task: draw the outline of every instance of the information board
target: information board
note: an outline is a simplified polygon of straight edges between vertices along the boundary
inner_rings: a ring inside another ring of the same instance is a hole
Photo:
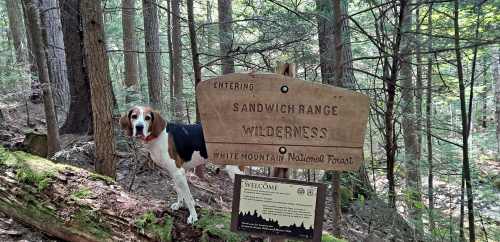
[[[241,175],[237,175],[235,179],[235,186],[233,198],[233,204],[231,228],[231,232],[236,232],[304,240],[305,241],[321,241],[322,227],[326,196],[326,184],[320,183],[307,182],[284,179]]]
[[[198,83],[196,92],[209,159],[216,164],[224,164],[279,167],[354,171],[359,169],[370,105],[369,99],[366,95],[353,91],[276,74],[257,72],[230,74]]]

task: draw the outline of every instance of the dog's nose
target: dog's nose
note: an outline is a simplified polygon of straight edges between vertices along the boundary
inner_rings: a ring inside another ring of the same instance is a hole
[[[144,125],[140,124],[138,124],[135,126],[137,131],[142,131],[144,127]]]

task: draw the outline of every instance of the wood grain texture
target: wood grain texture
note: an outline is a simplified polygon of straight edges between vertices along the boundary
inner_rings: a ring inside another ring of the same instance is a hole
[[[257,165],[261,166],[284,167],[353,171],[359,169],[369,110],[369,98],[362,94],[344,89],[305,81],[281,75],[257,72],[230,74],[202,82],[197,86],[197,95],[209,157],[215,164]],[[283,154],[279,153],[279,147],[284,147],[288,150]],[[284,85],[289,89],[285,94],[280,90]]]

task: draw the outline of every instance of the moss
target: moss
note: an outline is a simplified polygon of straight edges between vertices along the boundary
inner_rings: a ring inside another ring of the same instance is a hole
[[[171,241],[172,232],[173,226],[173,217],[172,219],[169,215],[166,220],[164,224],[165,225],[157,224],[156,221],[157,219],[155,215],[154,215],[152,211],[149,211],[144,214],[140,216],[138,220],[136,220],[136,226],[141,229],[142,229],[143,234],[147,229],[152,229],[152,235],[156,237],[160,238],[160,241]]]
[[[25,195],[24,198],[26,202],[33,202],[38,210],[43,214],[47,216],[54,217],[55,217],[57,209],[55,207],[51,206],[45,206],[40,202],[32,195]]]
[[[497,179],[493,181],[493,186],[499,188],[500,190],[500,178]]]
[[[86,188],[79,190],[76,191],[71,195],[77,198],[81,198],[89,196],[93,194],[93,193],[89,188]]]
[[[232,241],[237,242],[241,241],[248,236],[244,234],[241,234],[230,232],[231,222],[231,213],[225,213],[221,214],[209,216],[206,216],[197,221],[194,225],[198,228],[203,229],[202,241],[210,241],[210,235],[218,237],[224,239],[225,241],[232,242]],[[220,228],[217,228],[217,225],[222,225],[224,226]]]
[[[80,208],[78,213],[72,215],[73,222],[77,224],[82,227],[89,232],[99,238],[111,238],[112,234],[104,230],[108,228],[108,225],[103,222],[102,214],[100,212],[87,209]]]
[[[345,240],[339,239],[331,235],[325,234],[322,235],[322,240],[320,241],[325,242],[346,242]]]
[[[25,135],[29,134],[42,135],[46,135],[46,134],[33,130],[29,130],[24,132]]]
[[[115,180],[109,177],[102,175],[94,173],[92,174],[92,178],[96,180],[99,179],[103,180],[107,183],[105,184],[111,185],[116,183]]]
[[[49,184],[53,181],[52,177],[56,174],[48,164],[53,164],[53,163],[45,159],[32,155],[20,151],[14,152],[7,152],[2,148],[0,151],[0,164],[3,164],[11,168],[17,169],[17,173],[15,179],[20,182],[27,182],[31,183],[40,190],[43,190]]]

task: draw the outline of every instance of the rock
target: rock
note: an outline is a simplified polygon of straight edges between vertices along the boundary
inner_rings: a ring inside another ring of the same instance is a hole
[[[34,155],[44,158],[46,158],[48,153],[48,145],[47,134],[42,133],[35,131],[26,131],[25,133],[26,137],[23,143],[27,148],[27,152]]]

